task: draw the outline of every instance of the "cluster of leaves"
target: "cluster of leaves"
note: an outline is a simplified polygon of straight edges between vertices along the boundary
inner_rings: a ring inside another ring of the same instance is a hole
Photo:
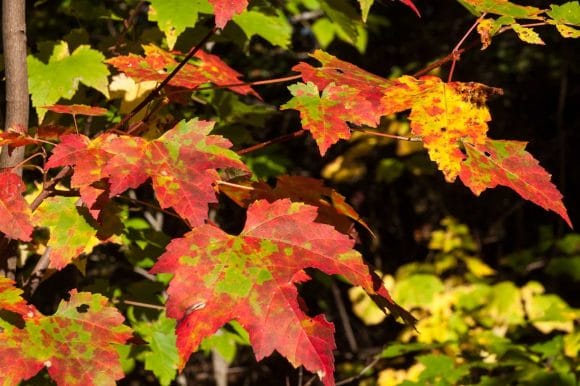
[[[417,313],[420,320],[417,325],[420,335],[408,330],[402,332],[398,343],[388,345],[377,357],[386,363],[376,376],[377,384],[382,386],[435,384],[440,385],[468,384],[473,385],[498,385],[513,384],[536,385],[574,385],[577,381],[578,364],[576,360],[580,346],[580,334],[574,327],[580,311],[571,307],[559,296],[545,293],[544,287],[537,281],[529,281],[520,287],[509,281],[500,281],[496,271],[482,261],[477,255],[477,247],[467,227],[452,218],[442,220],[442,229],[432,232],[428,247],[432,252],[432,261],[424,263],[411,263],[400,267],[394,275],[386,275],[382,278],[401,304]],[[354,287],[349,292],[355,313],[368,325],[379,324],[385,317],[360,288]],[[577,253],[580,239],[576,233],[555,242],[563,255],[556,264],[572,263],[570,255]],[[510,256],[509,263],[514,264],[514,258]],[[403,357],[413,361],[402,362]]]
[[[459,285],[442,307],[433,309],[445,283],[437,277],[462,262],[480,279],[491,270],[474,257],[454,255],[456,248],[437,247],[456,260],[443,268],[409,268],[397,277],[396,304],[383,283],[355,249],[354,223],[371,230],[344,197],[318,180],[300,176],[279,176],[273,188],[244,154],[227,124],[254,114],[272,115],[276,109],[262,107],[262,96],[220,57],[197,45],[187,55],[174,49],[188,28],[196,38],[217,27],[224,31],[214,42],[218,45],[241,29],[249,39],[256,34],[271,44],[288,49],[293,28],[288,17],[309,10],[321,16],[311,28],[324,48],[336,37],[364,51],[364,25],[373,1],[359,1],[361,14],[345,1],[291,1],[281,10],[264,2],[209,0],[150,0],[146,15],[165,36],[165,50],[153,39],[134,51],[110,56],[85,44],[64,40],[45,45],[42,54],[28,56],[30,93],[39,123],[35,134],[13,127],[0,134],[0,144],[9,150],[25,145],[35,161],[38,154],[47,160],[40,167],[44,183],[33,188],[35,175],[26,171],[23,178],[12,170],[0,171],[0,230],[7,238],[20,241],[26,261],[40,256],[52,273],[73,264],[84,274],[88,257],[98,245],[110,243],[156,284],[169,286],[152,297],[165,311],[150,319],[129,308],[127,314],[132,330],[123,324],[123,316],[100,295],[72,290],[53,315],[45,316],[22,298],[11,280],[0,280],[0,367],[5,385],[17,384],[44,369],[58,384],[111,384],[121,378],[136,358],[164,384],[169,384],[197,349],[216,350],[231,361],[234,344],[250,344],[258,360],[277,351],[293,365],[317,374],[325,385],[334,385],[334,326],[322,315],[312,316],[298,289],[313,278],[312,270],[340,276],[361,290],[381,308],[413,326],[416,318],[403,308],[421,308],[430,314],[420,320],[421,344],[457,348],[467,328],[499,322],[505,329],[525,324],[524,315],[540,330],[548,323],[560,323],[556,328],[571,329],[571,311],[534,284],[519,288],[473,281]],[[525,142],[496,140],[486,137],[491,116],[485,104],[489,94],[502,94],[499,89],[472,82],[446,82],[435,76],[382,78],[318,49],[311,56],[322,65],[317,68],[304,60],[293,67],[304,82],[288,86],[293,97],[278,109],[300,111],[301,125],[315,140],[322,156],[341,139],[350,139],[352,131],[380,127],[381,117],[408,111],[412,137],[421,143],[449,183],[458,178],[476,194],[502,184],[571,223],[559,193],[547,173],[525,149]],[[524,28],[515,19],[540,19],[571,35],[580,13],[577,2],[522,14],[519,6],[497,1],[485,6],[466,1],[475,12],[500,14],[498,20],[480,19],[480,34],[492,36],[505,26]],[[214,213],[221,192],[246,209],[246,224],[240,232],[227,232]],[[142,204],[175,219],[188,231],[168,237]],[[518,319],[502,320],[499,294],[508,291],[509,307],[525,299]],[[466,367],[449,372],[451,384],[466,375]],[[121,97],[121,103],[107,103],[107,108],[87,106],[104,97],[109,102]],[[481,319],[466,322],[470,312],[483,307]],[[58,125],[68,121],[59,114],[72,114],[74,128]],[[128,341],[133,330],[148,346]],[[497,357],[509,351],[503,339],[498,345]],[[428,367],[439,359],[426,356],[420,362]],[[124,294],[110,294],[110,301],[123,302]],[[211,106],[213,110],[186,109],[197,104]],[[26,287],[39,272],[31,267]],[[90,88],[100,93],[91,100],[85,95]],[[140,111],[141,101],[149,102],[149,111]],[[453,363],[445,359],[438,366],[453,368]],[[559,312],[542,319],[551,306]],[[571,337],[561,341],[567,354]],[[400,1],[418,13],[411,0]],[[142,217],[130,213],[138,205]],[[56,104],[73,99],[75,105]]]

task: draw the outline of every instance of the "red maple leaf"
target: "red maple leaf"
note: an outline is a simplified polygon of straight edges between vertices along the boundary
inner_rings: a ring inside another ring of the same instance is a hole
[[[461,171],[459,175],[464,184],[470,188],[476,196],[488,188],[493,188],[498,185],[507,186],[515,191],[524,198],[531,201],[547,210],[550,210],[560,215],[571,228],[572,224],[562,200],[562,195],[550,180],[550,176],[525,149],[527,143],[519,141],[494,140],[488,139],[485,143],[476,145],[465,143],[467,154],[467,159],[463,164]]]
[[[181,360],[180,369],[184,366],[190,354],[197,349],[202,339],[212,334],[227,321],[236,320],[248,331],[257,360],[269,355],[275,350],[284,356],[295,366],[303,365],[307,370],[318,373],[325,385],[334,385],[333,372],[334,368],[332,351],[335,347],[333,336],[334,328],[322,315],[311,317],[306,314],[304,304],[299,298],[296,284],[311,280],[303,269],[316,268],[328,274],[340,274],[353,284],[362,286],[368,293],[380,297],[386,306],[399,314],[404,313],[392,300],[378,277],[372,274],[359,253],[352,249],[354,241],[328,225],[315,223],[317,208],[301,203],[293,203],[286,199],[270,203],[262,199],[250,205],[244,230],[237,236],[227,234],[215,226],[203,225],[195,228],[182,238],[174,239],[152,269],[153,273],[174,273],[168,292],[167,314],[178,320],[177,342]]]
[[[58,113],[63,114],[81,115],[92,116],[98,116],[105,115],[108,110],[104,108],[85,105],[81,104],[65,105],[54,104],[49,106],[42,106],[42,108]]]
[[[242,13],[246,9],[248,5],[248,0],[208,0],[213,5],[215,17],[215,23],[218,28],[224,28],[228,21],[230,21],[234,15]]]
[[[342,233],[351,234],[353,221],[357,222],[367,229],[369,233],[373,233],[354,208],[347,203],[344,197],[333,189],[325,186],[322,180],[303,176],[290,176],[286,175],[279,177],[275,187],[273,188],[265,182],[254,182],[249,180],[235,181],[235,183],[219,183],[220,191],[229,197],[242,207],[247,207],[256,200],[263,199],[273,202],[280,199],[287,198],[294,202],[300,202],[318,207],[318,215],[315,221],[333,226]]]
[[[45,168],[69,165],[73,166],[74,172],[71,181],[72,187],[79,188],[84,202],[91,210],[101,194],[107,190],[107,186],[96,187],[95,183],[102,180],[110,183],[109,197],[117,196],[130,188],[136,188],[151,178],[157,199],[163,208],[172,208],[192,225],[200,225],[207,217],[207,205],[217,201],[213,184],[219,179],[219,175],[215,169],[230,167],[242,170],[248,170],[236,154],[230,150],[231,144],[227,139],[216,135],[208,135],[215,123],[207,121],[192,120],[188,122],[183,121],[157,139],[149,141],[142,138],[123,135],[103,134],[92,140],[82,135],[64,135],[60,144],[56,146]],[[102,205],[98,205],[96,215]]]
[[[240,84],[240,74],[230,67],[217,56],[199,50],[191,62],[187,64],[170,80],[169,85],[193,90],[205,83],[212,83],[219,86],[225,86],[237,93],[253,95],[260,98],[258,94],[249,86],[227,86],[229,85]],[[167,52],[158,47],[151,45],[144,46],[145,53],[144,57],[133,54],[111,58],[107,62],[126,74],[137,82],[148,81],[163,81],[167,76],[179,63],[174,57],[180,53]]]
[[[21,195],[25,192],[26,188],[20,176],[8,171],[2,171],[0,174],[0,232],[3,232],[7,237],[17,239],[24,241],[30,241],[33,228],[31,221],[31,212],[28,204]]]
[[[50,376],[60,385],[113,385],[115,381],[124,377],[115,345],[124,344],[131,335],[129,327],[123,325],[123,316],[113,307],[107,305],[107,298],[98,294],[78,293],[74,289],[68,302],[61,302],[56,313],[49,316],[42,315],[31,305],[26,313],[21,314],[25,323],[23,328],[2,322],[2,332],[0,332],[0,371],[3,386],[17,386],[22,381],[30,378],[46,367]],[[0,279],[0,308],[9,309],[2,300],[6,291],[11,298],[14,291],[5,285],[7,281]]]

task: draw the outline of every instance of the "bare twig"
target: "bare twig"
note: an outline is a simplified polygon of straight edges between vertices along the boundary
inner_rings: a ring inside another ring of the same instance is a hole
[[[258,150],[262,149],[268,146],[273,144],[287,141],[291,139],[297,138],[305,134],[306,134],[306,130],[302,129],[301,130],[294,132],[290,134],[278,137],[271,140],[260,143],[241,150],[237,151],[237,154],[241,155]]]
[[[42,190],[30,205],[31,210],[34,211],[46,198],[52,194],[52,190],[56,184],[68,174],[73,169],[69,166],[64,166],[59,172],[59,173],[44,185]]]
[[[351,326],[349,317],[345,306],[343,301],[341,297],[340,291],[337,285],[333,281],[331,288],[333,295],[339,314],[342,326],[346,336],[349,346],[351,352],[358,352],[358,345]]]
[[[336,386],[339,386],[347,384],[358,380],[362,378],[368,370],[372,369],[380,360],[381,359],[379,355],[377,355],[366,367],[361,370],[359,374],[350,377],[338,382],[336,382]]]
[[[448,78],[448,82],[452,81],[454,71],[456,63],[460,57],[460,48],[471,33],[484,18],[488,14],[484,12],[473,24],[463,36],[457,44],[453,49],[451,53],[452,55],[452,63]]]
[[[29,277],[22,287],[27,288],[28,297],[32,296],[38,287],[43,276],[43,271],[47,269],[49,265],[50,261],[51,248],[47,247],[42,255],[34,267]]]
[[[423,138],[419,137],[411,137],[396,135],[385,133],[378,132],[370,130],[364,129],[355,128],[351,127],[351,130],[354,131],[363,133],[371,135],[401,140],[412,142],[421,142]]]
[[[162,311],[165,310],[165,306],[156,305],[152,304],[135,301],[129,300],[116,299],[111,302],[116,303],[123,303],[123,304],[135,306],[143,308],[153,309]]]

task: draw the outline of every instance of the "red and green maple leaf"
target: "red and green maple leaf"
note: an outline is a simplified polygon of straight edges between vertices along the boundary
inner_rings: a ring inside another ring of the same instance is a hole
[[[241,75],[230,67],[217,56],[199,50],[192,62],[188,63],[170,80],[169,85],[193,90],[205,83],[212,83],[219,86],[226,86],[233,91],[238,93],[259,96],[250,86],[243,85],[237,86],[230,85],[239,84]],[[153,45],[144,45],[145,57],[132,54],[112,58],[106,61],[133,79],[137,82],[148,81],[163,81],[179,63],[174,56],[180,54],[165,51]]]
[[[254,182],[247,179],[233,183],[219,183],[219,190],[225,194],[242,207],[247,207],[252,203],[260,199],[265,199],[271,202],[281,199],[288,198],[294,202],[300,202],[318,207],[318,215],[315,221],[333,226],[339,231],[346,234],[351,233],[353,221],[357,222],[367,229],[369,233],[373,233],[354,208],[347,203],[344,197],[333,189],[325,186],[322,180],[303,176],[290,176],[286,175],[279,177],[274,188],[264,182]]]
[[[124,373],[121,367],[118,354],[115,346],[125,343],[131,336],[130,327],[123,325],[124,317],[113,307],[107,305],[107,298],[101,295],[88,293],[78,293],[73,289],[69,300],[61,302],[55,314],[48,316],[41,315],[31,305],[26,313],[20,313],[25,323],[23,329],[7,323],[2,324],[3,329],[0,333],[0,374],[2,374],[2,384],[6,386],[17,385],[22,381],[30,378],[46,367],[49,375],[59,385],[116,385],[115,381],[124,377]],[[12,310],[4,305],[5,291],[12,300],[16,292],[12,288],[7,288],[5,279],[0,281],[0,308]]]
[[[484,144],[476,145],[466,143],[467,160],[463,164],[460,177],[464,184],[470,188],[476,196],[486,189],[501,185],[511,188],[524,198],[531,201],[547,210],[550,210],[560,215],[571,228],[572,225],[562,200],[562,195],[550,180],[550,176],[529,153],[525,151],[526,142],[515,141],[487,140]]]
[[[119,194],[130,188],[136,188],[151,177],[156,197],[162,208],[171,207],[193,226],[202,224],[207,217],[208,204],[217,202],[214,183],[220,179],[217,168],[236,168],[242,170],[247,170],[237,154],[228,149],[233,145],[227,139],[216,135],[208,135],[215,123],[196,119],[188,122],[183,121],[157,139],[150,141],[137,137],[120,136],[103,146],[114,155],[106,164],[104,171],[108,176],[111,196]]]
[[[340,140],[350,138],[351,134],[347,121],[359,124],[374,125],[378,123],[369,112],[369,108],[363,108],[364,101],[360,101],[355,89],[345,86],[337,86],[331,83],[325,87],[321,95],[315,83],[310,82],[306,84],[301,83],[290,86],[289,89],[294,97],[280,109],[294,109],[300,111],[303,128],[311,132],[318,145],[321,155],[324,155],[329,147]]]
[[[5,277],[0,276],[0,310],[5,310],[13,312],[18,314],[22,316],[27,314],[30,309],[26,302],[21,296],[23,292],[22,290],[14,286],[15,282]]]
[[[51,247],[49,268],[62,269],[83,253],[89,253],[97,245],[107,241],[114,231],[99,226],[90,216],[87,209],[78,205],[79,197],[69,197],[57,196],[45,199],[33,214],[32,221],[36,226],[49,228],[50,238],[46,246]],[[112,225],[111,221],[106,225]]]
[[[329,225],[315,223],[317,208],[301,203],[294,203],[286,199],[270,203],[264,200],[257,201],[248,208],[245,229],[238,235],[229,235],[213,225],[203,225],[195,228],[182,238],[174,239],[152,269],[152,273],[170,273],[175,274],[168,288],[167,315],[178,320],[177,343],[180,356],[180,369],[184,366],[190,354],[196,350],[203,339],[231,320],[236,320],[248,331],[253,349],[258,360],[270,355],[274,350],[284,356],[295,366],[303,365],[309,371],[316,372],[327,386],[334,385],[333,372],[334,327],[321,315],[311,317],[306,314],[304,304],[299,297],[296,285],[311,280],[303,269],[315,268],[329,274],[339,274],[355,285],[360,285],[369,293],[381,298],[387,307],[411,321],[412,317],[394,303],[378,277],[372,274],[359,253],[352,249],[354,241]]]
[[[31,220],[31,211],[29,206],[22,195],[26,189],[25,185],[20,176],[8,171],[2,171],[0,174],[0,232],[4,233],[7,237],[24,241],[30,241],[33,228]]]
[[[196,120],[183,121],[157,139],[150,141],[142,138],[125,135],[104,134],[91,140],[81,135],[64,135],[61,144],[56,146],[45,168],[70,165],[75,169],[70,185],[80,188],[82,198],[85,203],[95,203],[102,192],[94,183],[104,179],[110,184],[109,197],[118,195],[131,188],[136,188],[151,178],[156,197],[162,208],[172,208],[193,226],[202,224],[207,217],[208,204],[217,202],[214,185],[220,178],[216,168],[235,168],[246,171],[247,167],[241,162],[239,156],[229,149],[232,145],[227,139],[216,135],[208,135],[214,126],[213,122]]]

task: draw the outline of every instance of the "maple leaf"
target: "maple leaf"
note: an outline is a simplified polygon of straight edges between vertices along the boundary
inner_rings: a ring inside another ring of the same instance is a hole
[[[25,322],[24,329],[6,323],[0,335],[0,371],[4,386],[18,385],[22,381],[33,376],[46,367],[50,376],[60,385],[115,385],[115,381],[124,377],[115,345],[124,344],[131,335],[130,327],[122,325],[124,318],[115,308],[107,305],[107,298],[101,295],[83,292],[78,294],[74,289],[68,302],[61,302],[55,314],[50,316],[44,316],[37,312],[29,312],[23,316]],[[0,282],[0,300],[6,290]]]
[[[212,5],[214,9],[215,19],[215,23],[218,28],[224,28],[228,21],[230,21],[234,15],[242,13],[246,9],[248,5],[248,0],[208,0]]]
[[[157,22],[160,30],[163,31],[167,39],[167,43],[170,49],[173,49],[179,35],[184,32],[187,27],[193,28],[196,24],[200,13],[211,13],[211,7],[206,0],[193,0],[189,1],[177,0],[149,0],[150,4],[148,12],[149,20]]]
[[[148,141],[138,137],[121,136],[105,144],[104,148],[114,155],[107,163],[103,170],[109,177],[111,197],[131,188],[136,188],[151,177],[156,197],[162,208],[172,207],[193,226],[202,224],[207,217],[207,207],[209,203],[217,202],[213,185],[219,178],[216,168],[232,167],[242,170],[247,170],[246,166],[240,161],[239,156],[230,150],[231,143],[223,137],[208,134],[214,127],[214,122],[194,120],[188,122],[183,121],[156,140]]]
[[[187,64],[170,80],[169,85],[193,90],[202,84],[209,83],[224,86],[240,83],[240,74],[230,67],[217,56],[198,50],[193,61]],[[145,57],[132,54],[125,56],[120,56],[109,59],[105,61],[124,73],[138,82],[149,81],[162,82],[178,63],[173,54],[153,45],[144,45]],[[249,86],[227,87],[236,93],[253,95],[259,98],[258,94]]]
[[[50,232],[50,237],[47,246],[51,248],[49,268],[61,269],[71,262],[81,254],[90,252],[93,247],[105,241],[98,238],[97,234],[99,230],[98,224],[95,224],[87,213],[83,213],[83,208],[77,206],[78,198],[74,197],[67,197],[58,196],[46,198],[35,211],[32,217],[32,222],[39,227],[47,227]],[[110,232],[100,230],[105,234]]]
[[[108,110],[104,108],[79,104],[65,105],[55,104],[48,106],[42,106],[42,108],[51,111],[62,114],[82,115],[91,116],[98,116],[105,115]]]
[[[315,207],[285,199],[270,203],[264,200],[257,201],[248,208],[245,229],[237,236],[227,234],[215,226],[203,225],[195,228],[182,238],[174,239],[152,269],[152,273],[174,273],[168,291],[167,315],[178,320],[177,340],[181,370],[191,353],[197,349],[202,339],[212,334],[228,321],[237,320],[248,332],[253,349],[258,361],[276,350],[295,366],[303,365],[307,370],[318,373],[325,385],[334,385],[332,351],[335,347],[333,336],[334,328],[322,315],[310,317],[305,313],[304,303],[299,299],[296,284],[311,280],[303,269],[316,268],[328,274],[340,274],[353,284],[362,286],[367,292],[381,298],[386,306],[400,314],[402,310],[393,301],[377,276],[370,273],[360,254],[352,249],[354,241],[327,225],[312,222],[318,215]]]
[[[22,196],[26,189],[25,185],[20,176],[8,171],[0,171],[0,232],[3,232],[7,237],[24,241],[30,241],[33,228],[30,217],[31,213],[29,205]]]
[[[351,134],[346,121],[355,119],[361,102],[357,100],[356,90],[347,86],[336,86],[331,82],[320,95],[318,88],[314,83],[310,82],[306,84],[300,83],[288,87],[294,97],[280,109],[294,109],[300,111],[303,128],[310,131],[317,142],[321,155],[325,154],[328,148],[339,140],[350,138]],[[377,123],[370,117],[362,116],[357,122],[373,125]]]
[[[0,146],[8,146],[11,148],[24,146],[32,144],[36,144],[40,142],[36,139],[29,136],[24,133],[16,132],[2,132],[0,135]]]
[[[493,140],[489,139],[484,143],[477,145],[465,142],[465,148],[468,156],[459,175],[463,183],[471,189],[476,196],[486,189],[499,185],[506,186],[514,190],[522,197],[533,202],[547,210],[550,210],[560,215],[570,227],[573,227],[563,203],[561,194],[550,180],[550,176],[525,149],[527,143],[518,141]]]
[[[46,110],[39,106],[52,105],[61,98],[70,99],[75,95],[80,83],[97,90],[108,98],[108,79],[109,71],[103,63],[105,58],[102,53],[85,45],[80,45],[70,54],[68,42],[62,41],[55,46],[51,56],[46,64],[30,54],[27,58],[29,77],[29,86],[32,97],[33,106],[36,107],[40,122],[43,120]]]
[[[45,165],[45,169],[48,169],[60,166],[72,166],[74,171],[71,181],[71,187],[79,189],[81,197],[83,201],[91,211],[92,216],[97,219],[101,210],[93,208],[93,206],[106,189],[95,187],[94,183],[109,176],[102,170],[106,164],[114,155],[104,149],[104,145],[118,137],[114,134],[104,133],[92,140],[83,135],[77,134],[67,134],[60,137],[61,142],[53,149],[51,156]],[[106,203],[101,202],[100,208]]]
[[[428,89],[420,95],[422,96],[414,101],[409,118],[413,135],[421,137],[431,159],[436,162],[448,182],[453,182],[462,168],[462,162],[466,157],[460,149],[461,140],[474,144],[482,144],[486,141],[488,127],[487,122],[491,120],[491,116],[486,106],[479,101],[471,101],[467,93],[483,86],[478,84],[466,84],[458,82],[443,83],[438,77],[424,77],[420,79],[424,83],[423,88]]]
[[[3,276],[0,276],[0,310],[7,310],[16,313],[20,315],[26,315],[29,311],[29,307],[26,302],[21,296],[23,292],[22,290],[14,286],[16,282]]]
[[[357,222],[367,229],[369,233],[373,234],[369,227],[361,218],[354,208],[347,203],[344,197],[333,189],[325,186],[322,180],[303,176],[291,176],[285,175],[279,177],[274,188],[264,182],[236,181],[236,184],[228,183],[218,184],[221,191],[242,207],[248,207],[251,203],[260,199],[265,199],[271,202],[284,198],[288,198],[294,202],[300,202],[318,207],[318,215],[315,221],[333,226],[339,231],[348,235],[351,230],[353,221]]]
[[[45,168],[69,165],[75,167],[70,185],[80,189],[82,199],[90,208],[105,189],[96,188],[94,183],[103,179],[109,182],[109,196],[113,197],[130,188],[136,188],[151,177],[157,200],[163,208],[172,207],[193,226],[203,223],[207,216],[207,207],[209,203],[217,202],[213,185],[219,178],[216,168],[231,167],[246,171],[247,167],[240,161],[239,156],[230,150],[231,143],[223,137],[208,134],[214,127],[214,122],[194,120],[183,121],[157,139],[149,141],[142,138],[123,135],[103,134],[91,140],[81,135],[64,135],[60,144],[56,146]]]
[[[322,64],[322,67],[314,67],[307,63],[302,62],[293,67],[292,70],[300,72],[303,79],[307,82],[313,82],[321,91],[331,83],[341,86],[346,85],[357,91],[357,99],[364,101],[368,101],[372,103],[381,99],[386,89],[394,84],[390,81],[368,72],[350,63],[341,60],[321,50],[317,50],[309,55],[314,58]],[[372,111],[376,116],[380,117],[382,112],[379,106],[375,105]]]

